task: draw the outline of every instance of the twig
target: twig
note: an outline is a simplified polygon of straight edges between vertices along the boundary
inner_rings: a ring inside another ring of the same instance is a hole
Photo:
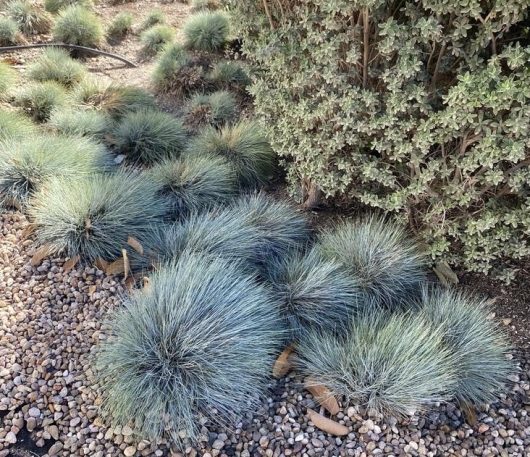
[[[264,9],[269,21],[271,29],[274,30],[275,28],[273,20],[267,3],[267,0],[262,0],[262,2]]]
[[[10,52],[13,51],[26,49],[48,47],[59,47],[83,51],[112,58],[120,61],[126,64],[131,67],[136,68],[137,66],[136,64],[118,55],[92,48],[76,45],[60,43],[38,43],[40,44],[18,45],[12,46],[0,47],[0,53]]]

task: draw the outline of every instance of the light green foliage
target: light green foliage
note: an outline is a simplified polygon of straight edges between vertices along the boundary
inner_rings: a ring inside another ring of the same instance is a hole
[[[208,80],[212,82],[216,86],[220,88],[238,90],[242,90],[246,88],[246,86],[250,84],[250,79],[245,70],[239,63],[227,61],[220,61],[215,64],[207,76]]]
[[[85,136],[100,140],[112,129],[113,122],[109,115],[103,112],[94,110],[85,110],[81,109],[61,107],[52,111],[47,126],[61,134],[75,136]]]
[[[16,44],[17,41],[18,25],[13,19],[6,17],[0,17],[0,46],[7,46]]]
[[[214,10],[219,8],[219,4],[214,0],[192,0],[191,3],[191,11],[196,12],[204,10]]]
[[[107,37],[111,39],[118,39],[122,38],[129,33],[132,29],[133,19],[133,15],[128,12],[121,12],[115,17],[113,21],[109,26],[107,30]]]
[[[183,27],[183,31],[185,38],[185,47],[198,51],[215,52],[220,51],[225,44],[229,33],[229,23],[227,17],[223,14],[216,12],[199,12],[188,19]]]
[[[71,58],[65,50],[57,48],[47,48],[44,52],[34,63],[29,66],[28,71],[29,77],[37,81],[55,81],[67,87],[71,87],[84,79],[87,73],[85,66],[79,62]]]
[[[11,139],[16,139],[25,138],[35,133],[36,127],[27,117],[17,112],[9,111],[4,109],[0,109],[0,141]]]
[[[56,107],[64,104],[66,100],[66,93],[64,87],[54,81],[45,81],[38,83],[33,83],[26,86],[17,91],[14,96],[14,104],[22,109],[37,122],[43,122],[48,120],[52,110]]]
[[[271,3],[272,30],[259,2],[231,0],[232,12],[238,20],[248,55],[260,70],[252,90],[256,100],[257,113],[269,128],[272,145],[284,158],[292,193],[300,198],[319,188],[326,197],[341,197],[395,213],[404,220],[429,244],[431,256],[474,271],[502,273],[509,280],[511,262],[530,254],[527,234],[530,226],[530,216],[527,186],[529,177],[530,81],[530,50],[514,41],[524,30],[523,20],[528,11],[528,0],[481,2],[474,0],[450,1],[314,0],[293,3],[282,11]]]
[[[99,19],[93,12],[82,6],[74,6],[68,7],[60,12],[52,31],[54,40],[60,42],[88,47],[97,47],[101,44],[103,36],[103,31],[101,23]]]
[[[20,31],[28,35],[32,34],[47,33],[50,29],[52,24],[52,20],[49,14],[41,8],[41,6],[30,0],[12,0],[7,3],[6,8],[7,13],[18,25]]]
[[[146,30],[141,34],[140,39],[143,47],[141,48],[146,55],[154,55],[163,50],[165,46],[171,43],[175,38],[175,32],[173,28],[166,25],[160,24],[152,27]]]
[[[46,10],[52,13],[57,13],[61,10],[69,6],[73,5],[77,5],[89,8],[93,6],[92,0],[44,0],[44,6]]]
[[[8,97],[9,93],[17,79],[17,73],[11,66],[4,62],[0,62],[0,100],[4,100]]]
[[[164,13],[160,9],[155,9],[150,11],[140,26],[140,30],[144,31],[156,25],[165,24],[166,20]]]
[[[230,162],[236,171],[241,185],[245,187],[257,187],[267,182],[273,171],[275,163],[275,154],[268,141],[261,126],[251,121],[244,120],[232,126],[226,126],[218,130],[212,127],[206,128],[196,137],[192,140],[189,146],[189,154],[197,154],[216,155],[224,157]]]
[[[221,126],[234,120],[237,114],[237,100],[229,91],[217,91],[210,94],[197,94],[192,97],[185,109],[185,115],[186,123],[193,127],[198,127],[204,125]]]

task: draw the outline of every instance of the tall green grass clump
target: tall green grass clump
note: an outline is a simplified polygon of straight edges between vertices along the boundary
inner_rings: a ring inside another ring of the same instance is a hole
[[[88,47],[96,48],[101,44],[104,35],[100,20],[95,14],[83,6],[73,5],[61,11],[55,23],[52,33],[54,41],[70,44]]]
[[[181,219],[192,213],[199,213],[221,204],[228,203],[237,193],[237,183],[235,175],[232,169],[224,159],[217,157],[193,156],[187,156],[177,159],[164,161],[152,167],[148,172],[149,176],[159,185],[159,195],[168,201],[170,214],[173,219]]]
[[[307,253],[299,249],[293,253],[280,257],[275,258],[269,262],[266,277],[279,303],[282,316],[286,321],[294,339],[309,328],[317,328],[323,331],[343,333],[349,331],[352,318],[358,314],[364,304],[361,300],[362,296],[359,288],[356,284],[342,269],[339,263],[323,259],[316,250],[311,250]]]
[[[225,61],[221,61],[216,63],[208,74],[207,77],[210,82],[217,87],[228,90],[236,90],[241,91],[245,89],[251,82],[250,78],[242,65],[236,62]]]
[[[310,376],[329,388],[333,394],[373,411],[392,416],[405,416],[424,411],[438,402],[448,400],[455,381],[455,358],[443,344],[443,333],[429,325],[421,315],[412,316],[388,315],[376,313],[352,321],[349,332],[339,335],[313,328],[303,334],[298,344],[295,364],[303,376]]]
[[[419,293],[421,284],[425,279],[426,258],[416,243],[407,233],[403,227],[383,218],[375,216],[371,216],[365,219],[354,222],[347,222],[321,234],[318,249],[325,258],[337,261],[342,264],[345,269],[359,284],[367,298],[373,299],[385,306],[391,307],[400,303],[409,304]]]
[[[104,388],[104,409],[109,415],[112,423],[124,425],[132,421],[139,437],[155,440],[164,437],[181,449],[197,443],[201,429],[201,419],[224,426],[234,426],[243,415],[255,411],[266,389],[274,360],[281,347],[282,329],[276,310],[276,304],[266,289],[256,283],[252,277],[242,275],[235,265],[219,259],[208,259],[195,255],[189,255],[151,275],[149,288],[133,293],[111,320],[111,336],[98,351],[97,370]]]
[[[60,176],[76,179],[81,179],[93,173],[105,170],[111,162],[110,157],[105,148],[100,145],[81,138],[74,138],[45,135],[40,135],[23,138],[11,138],[0,143],[0,199],[3,204],[20,208],[25,208],[31,196],[43,186],[51,177]]]
[[[0,17],[0,46],[6,46],[13,45],[17,44],[18,32],[18,24],[12,19],[8,17]]]
[[[113,123],[111,118],[103,112],[92,110],[87,110],[61,107],[52,111],[47,126],[53,130],[61,134],[71,136],[83,136],[90,137],[97,140],[101,140],[112,128]]]
[[[223,13],[204,11],[195,14],[187,20],[183,27],[186,48],[197,51],[214,52],[220,51],[226,43],[229,32],[229,23],[227,18]]]
[[[109,26],[107,30],[107,39],[111,41],[114,40],[118,40],[123,38],[132,31],[133,17],[132,13],[126,12],[122,12],[117,15]]]
[[[37,122],[44,122],[48,120],[52,111],[55,107],[64,105],[66,100],[66,92],[63,86],[54,81],[46,81],[29,84],[16,92],[14,98],[14,104],[22,109]]]
[[[155,67],[152,77],[155,89],[159,92],[168,93],[177,96],[187,95],[205,87],[206,83],[206,69],[207,65],[199,59],[191,56],[183,49],[181,45],[175,43],[165,48],[160,57]]]
[[[186,133],[181,121],[168,114],[153,110],[143,110],[126,114],[113,131],[112,135],[116,152],[125,155],[128,161],[135,163],[152,164],[168,158],[178,157],[186,144]]]
[[[185,116],[186,124],[196,128],[205,125],[209,125],[217,127],[231,122],[236,118],[237,112],[237,100],[229,91],[217,91],[210,94],[196,94],[190,100],[185,109]]]
[[[87,71],[84,65],[77,61],[71,58],[69,54],[65,50],[58,48],[47,48],[44,52],[35,62],[31,64],[28,70],[29,77],[37,81],[55,81],[69,88],[77,84],[85,78]]]
[[[88,9],[93,6],[92,0],[44,0],[44,6],[47,11],[55,14],[64,9],[70,6],[80,6],[84,7]]]
[[[9,93],[15,83],[17,79],[17,73],[11,66],[4,62],[0,62],[0,101],[8,98]]]
[[[422,310],[433,327],[442,330],[444,346],[455,355],[456,384],[454,390],[454,397],[462,404],[484,404],[494,402],[500,393],[506,390],[507,377],[515,371],[514,365],[506,358],[509,348],[506,337],[501,331],[496,322],[488,318],[489,307],[485,301],[457,290],[424,287],[422,293]]]
[[[144,31],[156,25],[165,24],[166,20],[164,13],[160,9],[155,9],[150,11],[140,26],[140,31]]]
[[[88,176],[83,179],[55,178],[42,187],[32,200],[29,212],[36,225],[36,237],[41,244],[46,245],[55,253],[72,257],[78,256],[82,261],[93,262],[99,259],[113,261],[122,257],[122,249],[130,250],[127,242],[130,236],[139,240],[146,237],[166,213],[165,203],[156,196],[156,185],[142,175],[126,171],[118,171],[111,174],[100,174]]]
[[[262,128],[256,123],[244,120],[232,126],[226,126],[218,130],[210,127],[202,131],[190,144],[189,149],[190,153],[195,154],[217,155],[226,158],[232,165],[236,171],[241,185],[245,187],[255,188],[266,183],[270,178],[274,169],[276,156],[269,143]]]
[[[10,139],[18,139],[25,138],[35,133],[37,127],[27,117],[17,112],[10,111],[0,108],[0,142]]]
[[[41,8],[41,6],[29,0],[12,0],[7,3],[6,8],[7,15],[15,21],[18,25],[19,30],[23,33],[27,35],[46,33],[50,30],[52,24],[52,20],[49,14]]]
[[[142,50],[145,55],[154,55],[163,50],[165,46],[171,43],[175,38],[175,32],[173,28],[163,24],[158,24],[146,30],[141,34],[140,39],[142,46]]]

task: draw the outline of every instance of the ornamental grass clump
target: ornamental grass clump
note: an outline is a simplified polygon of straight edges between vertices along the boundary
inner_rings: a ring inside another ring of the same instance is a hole
[[[26,138],[35,133],[37,127],[27,117],[19,113],[2,109],[0,109],[0,142],[5,140]]]
[[[101,44],[104,35],[101,23],[98,17],[92,11],[82,6],[74,5],[68,7],[60,12],[59,16],[56,21],[52,32],[54,41],[93,48],[97,48]]]
[[[171,94],[177,96],[183,96],[205,88],[207,82],[205,78],[208,65],[207,61],[199,57],[192,56],[185,51],[180,44],[175,43],[165,48],[158,61],[155,67],[152,78],[155,89],[159,92]]]
[[[195,156],[186,156],[178,159],[167,160],[155,165],[147,172],[150,178],[156,182],[159,186],[158,194],[168,201],[169,215],[172,219],[181,219],[192,213],[199,213],[218,205],[226,204],[237,194],[237,183],[234,171],[224,159],[217,157]]]
[[[245,120],[231,126],[225,126],[219,130],[212,127],[204,129],[189,145],[189,153],[196,154],[218,155],[226,158],[235,169],[242,187],[256,188],[266,183],[270,178],[275,167],[276,156],[269,143],[262,129],[257,123]]]
[[[416,243],[407,233],[403,227],[383,218],[375,216],[371,216],[365,219],[354,222],[347,222],[321,234],[318,245],[319,251],[325,258],[339,262],[361,288],[367,298],[387,307],[394,307],[401,304],[409,305],[414,298],[418,296],[421,284],[425,279],[426,258]]]
[[[207,76],[208,80],[215,86],[223,89],[243,91],[251,82],[250,78],[244,68],[239,63],[227,61],[220,61],[215,64]]]
[[[219,5],[217,1],[213,0],[192,0],[191,3],[191,11],[193,12],[197,12],[205,10],[214,10],[219,8]]]
[[[47,246],[50,252],[78,259],[84,262],[93,262],[100,260],[111,262],[123,256],[123,249],[130,251],[128,243],[129,237],[139,240],[148,236],[165,215],[166,209],[165,204],[156,194],[156,185],[142,175],[127,171],[117,171],[113,173],[88,176],[83,179],[55,178],[42,187],[32,200],[29,212],[35,224],[37,240],[43,245]]]
[[[515,372],[515,367],[506,356],[510,348],[505,335],[501,331],[496,322],[488,317],[490,308],[486,301],[469,295],[462,291],[443,288],[432,288],[424,287],[422,292],[421,309],[433,327],[442,330],[444,346],[455,355],[456,384],[454,390],[454,398],[463,405],[470,404],[476,405],[494,402],[500,393],[506,390],[506,382],[509,375]]]
[[[59,106],[63,106],[66,101],[67,95],[64,87],[55,81],[46,81],[29,84],[16,92],[14,96],[14,104],[22,109],[34,120],[38,122],[44,122],[48,120],[53,109]]]
[[[186,22],[183,27],[183,32],[185,39],[185,47],[192,50],[210,52],[217,52],[221,50],[226,43],[230,29],[228,19],[224,14],[217,12],[202,11],[191,16]]]
[[[123,39],[126,35],[132,31],[133,17],[132,13],[126,12],[122,12],[117,15],[109,26],[106,33],[108,41],[113,41]]]
[[[164,13],[160,9],[155,9],[150,11],[140,26],[140,31],[144,31],[156,25],[165,24],[166,20]]]
[[[103,408],[112,423],[125,425],[131,422],[138,437],[153,440],[166,438],[179,449],[197,444],[204,418],[209,425],[232,426],[244,415],[255,411],[266,391],[275,358],[281,349],[282,327],[276,309],[276,303],[265,288],[256,283],[252,277],[242,275],[235,265],[219,259],[204,258],[196,255],[188,255],[156,272],[150,278],[149,288],[132,293],[112,318],[110,336],[98,351],[96,367],[104,393]]]
[[[443,335],[441,331],[432,327],[422,316],[387,315],[383,313],[372,313],[352,321],[349,332],[339,335],[316,328],[304,332],[298,343],[295,364],[302,375],[317,379],[335,395],[379,413],[392,416],[405,416],[424,411],[438,402],[447,400],[455,382],[456,359],[450,350],[443,345]]]
[[[13,19],[18,25],[19,30],[23,33],[27,35],[46,33],[50,30],[52,24],[52,20],[49,14],[41,8],[41,6],[30,0],[12,0],[7,3],[6,7],[6,11],[9,17]]]
[[[279,302],[282,317],[285,319],[293,338],[297,338],[303,332],[310,328],[317,328],[323,331],[343,333],[349,331],[352,318],[358,314],[361,308],[365,303],[361,301],[362,295],[354,280],[344,272],[339,264],[333,261],[323,259],[317,251],[313,249],[306,253],[302,249],[281,257],[277,257],[269,263],[266,278]]]
[[[217,91],[210,94],[195,94],[188,103],[185,109],[185,123],[193,128],[197,128],[204,125],[209,125],[217,127],[231,122],[237,117],[237,100],[229,91]]]
[[[0,101],[7,99],[11,90],[16,82],[18,77],[17,73],[11,66],[4,62],[0,62]]]
[[[22,209],[26,207],[30,198],[52,177],[60,176],[74,179],[81,179],[93,173],[100,172],[108,168],[111,161],[110,155],[101,145],[82,138],[75,138],[46,135],[36,135],[23,138],[11,138],[0,143],[0,200],[6,206],[12,206]],[[58,198],[62,198],[61,193]]]
[[[53,13],[57,13],[61,10],[73,5],[80,6],[87,8],[91,8],[93,5],[92,0],[44,0],[44,6],[47,11]]]
[[[87,70],[83,64],[71,58],[69,54],[65,50],[58,48],[47,48],[44,52],[36,61],[29,66],[28,73],[29,77],[36,81],[55,81],[69,88],[77,84],[85,78],[87,74]]]
[[[158,24],[146,30],[141,34],[140,39],[142,46],[142,51],[145,55],[149,55],[151,56],[156,54],[163,50],[165,46],[171,43],[175,38],[175,32],[173,28],[163,24]]]
[[[131,163],[152,164],[170,158],[178,157],[186,144],[187,136],[181,121],[168,114],[153,110],[143,110],[126,114],[112,132],[112,141],[114,145],[115,152],[125,155],[126,159]]]
[[[6,46],[13,45],[17,44],[18,38],[18,24],[12,19],[8,17],[0,17],[0,46]]]
[[[53,110],[47,123],[47,127],[63,135],[76,136],[83,136],[90,137],[97,140],[102,140],[107,133],[112,129],[112,119],[106,113],[93,110],[87,110],[72,108],[67,108],[61,107],[61,108]]]

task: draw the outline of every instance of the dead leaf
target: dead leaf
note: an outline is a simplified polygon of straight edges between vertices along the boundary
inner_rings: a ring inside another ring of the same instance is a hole
[[[317,382],[314,378],[308,377],[304,382],[305,387],[314,397],[317,402],[327,410],[330,414],[335,415],[340,412],[340,408],[338,403],[336,399],[328,388],[322,384]]]
[[[109,264],[108,262],[101,258],[97,258],[95,262],[96,267],[100,270],[106,272],[106,270]]]
[[[289,358],[294,349],[292,346],[288,346],[278,357],[274,364],[273,369],[273,376],[276,378],[280,378],[284,376],[289,372],[291,368],[291,364]]]
[[[324,416],[309,408],[307,410],[307,415],[309,419],[315,426],[321,430],[333,435],[338,436],[343,436],[349,434],[349,429],[345,426],[325,417]]]
[[[52,248],[48,245],[44,245],[37,249],[32,257],[30,262],[33,267],[39,266],[43,259],[52,253]]]
[[[132,247],[135,251],[142,255],[143,255],[144,251],[143,247],[139,241],[135,238],[131,236],[129,236],[127,242],[128,245]]]
[[[512,321],[512,319],[510,318],[504,318],[506,319],[502,319],[503,324],[506,326],[510,325]]]
[[[135,285],[135,281],[133,276],[129,276],[125,281],[125,287],[129,290],[131,290]]]
[[[65,262],[63,266],[63,270],[64,272],[68,272],[73,269],[80,259],[80,255],[76,255]]]
[[[90,285],[88,289],[89,295],[91,295],[95,293],[97,289],[97,286],[95,285]]]
[[[130,271],[130,265],[127,252],[126,249],[122,249],[122,253],[124,266],[124,278],[127,279],[128,275],[128,274]]]
[[[124,272],[124,263],[122,258],[119,258],[106,266],[105,270],[104,270],[106,274],[111,275],[119,274]]]
[[[436,274],[442,283],[447,286],[453,284],[458,284],[459,280],[457,276],[446,261],[442,261],[437,263],[433,269]]]

